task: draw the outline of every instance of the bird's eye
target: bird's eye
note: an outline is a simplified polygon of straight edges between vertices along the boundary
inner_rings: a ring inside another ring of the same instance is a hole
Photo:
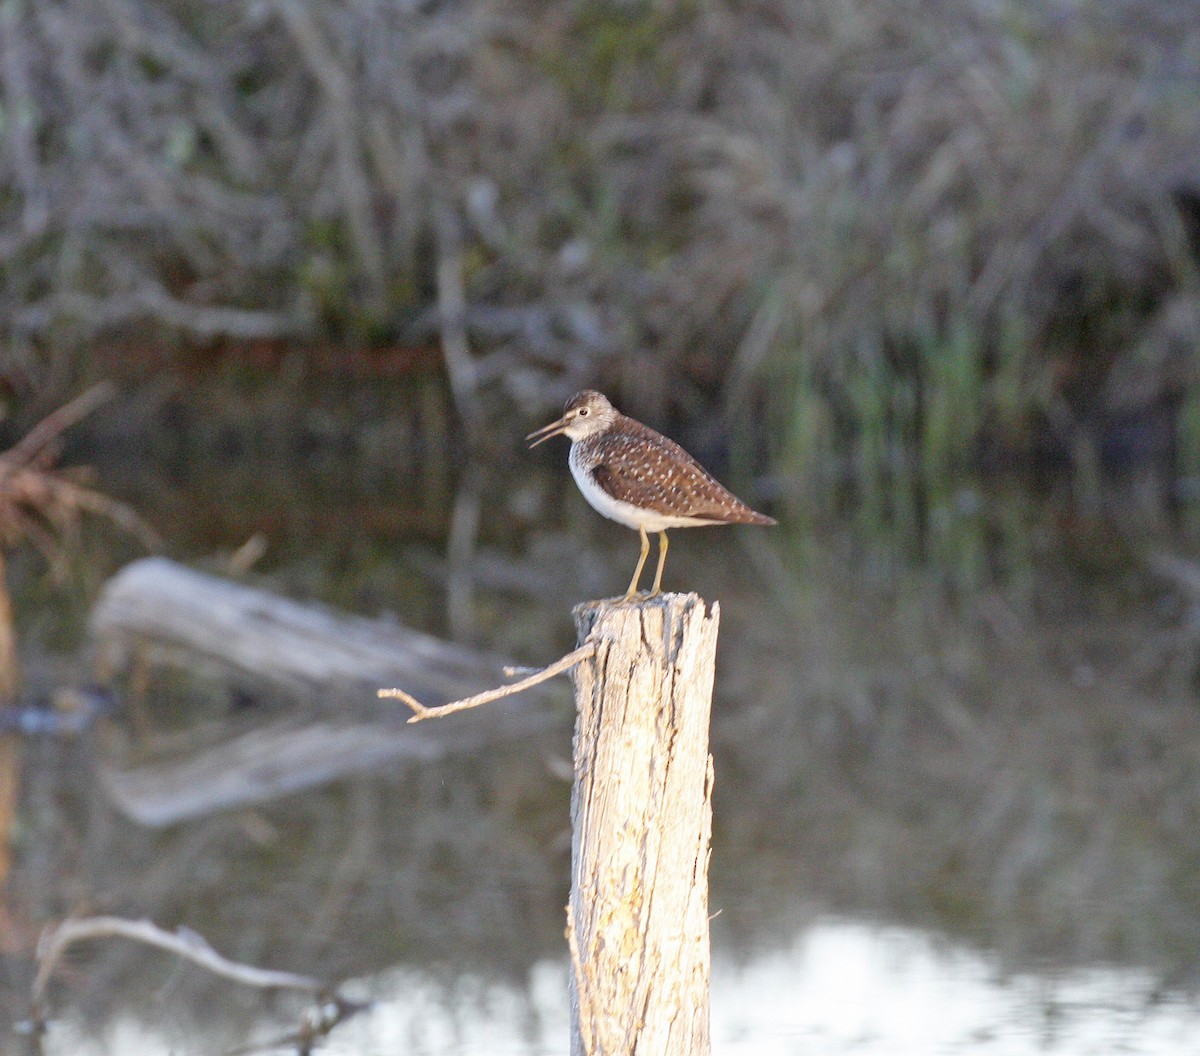
[[[585,407],[581,407],[578,412],[578,416],[583,417],[589,415],[589,408]]]

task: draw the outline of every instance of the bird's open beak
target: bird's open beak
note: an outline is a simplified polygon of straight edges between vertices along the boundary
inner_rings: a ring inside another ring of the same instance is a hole
[[[565,432],[570,420],[565,416],[531,433],[525,438],[531,448],[546,440]]]

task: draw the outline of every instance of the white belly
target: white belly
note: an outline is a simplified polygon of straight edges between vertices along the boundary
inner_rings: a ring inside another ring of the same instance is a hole
[[[632,529],[644,528],[649,532],[656,532],[671,528],[720,524],[725,522],[648,511],[629,503],[614,498],[597,485],[589,472],[579,462],[576,456],[577,445],[573,444],[569,456],[569,468],[581,492],[590,505],[604,516]]]

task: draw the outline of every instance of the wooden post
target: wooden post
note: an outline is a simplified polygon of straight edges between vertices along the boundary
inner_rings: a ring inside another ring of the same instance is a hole
[[[580,642],[595,642],[595,654],[575,667],[577,719],[574,743],[575,780],[572,799],[572,878],[567,931],[572,957],[572,1056],[706,1056],[709,1052],[709,927],[707,892],[713,775],[708,736],[719,614],[718,605],[710,613],[697,595],[666,594],[637,604],[600,602],[578,606],[574,613]]]

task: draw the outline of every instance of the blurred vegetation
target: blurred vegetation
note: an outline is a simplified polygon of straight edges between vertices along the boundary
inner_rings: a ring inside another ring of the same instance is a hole
[[[866,526],[920,539],[953,513],[964,471],[1047,458],[1063,462],[1086,500],[1098,469],[1197,454],[1200,201],[1200,8],[1182,0],[1068,4],[1052,0],[765,0],[761,2],[581,0],[551,7],[506,0],[398,5],[386,0],[291,0],[230,8],[144,0],[17,0],[5,7],[0,92],[0,327],[7,387],[53,404],[79,383],[97,343],[126,343],[132,358],[170,362],[187,349],[301,339],[390,350],[434,344],[445,321],[445,284],[460,283],[474,370],[455,398],[531,412],[585,383],[606,386],[630,412],[659,421],[721,409],[741,471],[769,470],[759,494],[793,512],[852,509]]]
[[[0,453],[0,705],[12,703],[21,684],[12,603],[7,582],[7,561],[9,553],[27,545],[39,551],[54,576],[64,580],[79,546],[80,522],[85,514],[102,516],[152,549],[160,542],[155,532],[129,507],[88,486],[86,472],[57,467],[63,433],[114,395],[111,385],[99,384],[44,418],[16,444]]]
[[[783,619],[762,619],[761,591],[746,585],[746,552],[703,551],[705,589],[722,568],[733,642],[713,736],[721,782],[714,887],[732,929],[747,890],[768,887],[786,921],[802,896],[934,923],[1014,951],[1149,961],[1193,979],[1198,942],[1195,604],[1147,584],[1119,517],[1142,493],[1109,494],[1108,480],[1149,472],[1158,503],[1200,539],[1200,7],[1192,0],[589,0],[550,5],[508,0],[282,0],[242,6],[143,0],[8,0],[0,23],[0,448],[100,376],[128,382],[116,411],[84,426],[107,495],[156,511],[155,524],[183,553],[221,555],[260,534],[272,543],[263,571],[288,591],[446,631],[460,629],[428,582],[478,586],[473,629],[495,649],[534,660],[563,628],[555,601],[612,588],[599,519],[585,513],[590,545],[547,527],[563,504],[534,461],[511,471],[519,436],[576,387],[599,385],[627,411],[668,428],[753,500],[791,521],[849,516],[869,539],[897,539],[938,567],[935,577],[845,575],[861,554],[842,538],[832,556],[799,531],[797,567],[765,572]],[[71,839],[30,840],[27,901],[41,918],[97,895],[103,908],[219,927],[234,955],[361,973],[406,958],[509,956],[516,975],[561,939],[562,785],[504,758],[465,775],[432,768],[400,792],[357,784],[348,826],[340,791],[153,839],[117,822],[67,748],[43,741],[30,802],[51,803],[62,773],[80,785]],[[464,421],[500,421],[482,485],[456,490]],[[73,527],[76,508],[25,506],[20,524]],[[20,467],[24,481],[83,486],[48,463]],[[38,611],[24,546],[8,571]],[[58,615],[37,617],[30,638],[64,634]],[[449,322],[465,332],[469,362],[450,356]],[[495,865],[477,894],[463,880],[480,860]],[[90,595],[114,560],[89,562]],[[128,951],[114,972],[144,970]],[[540,615],[514,620],[514,598]]]

